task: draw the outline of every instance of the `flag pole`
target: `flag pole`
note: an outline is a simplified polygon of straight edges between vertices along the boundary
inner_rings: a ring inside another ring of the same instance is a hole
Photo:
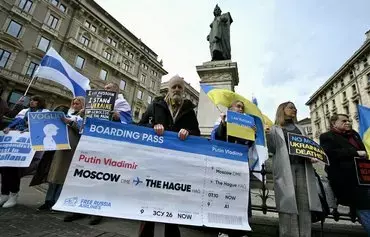
[[[216,107],[220,113],[223,113],[221,110],[218,106],[217,104]]]
[[[36,77],[32,77],[32,78],[23,96],[26,96],[33,82]]]
[[[28,92],[33,82],[36,77],[33,76],[24,94],[20,99],[21,101],[21,99],[24,100],[24,98]],[[12,107],[14,110],[18,102]],[[23,105],[23,102],[22,103]]]

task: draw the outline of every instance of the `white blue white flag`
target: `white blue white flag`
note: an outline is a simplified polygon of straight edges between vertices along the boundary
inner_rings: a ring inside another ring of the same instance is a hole
[[[35,72],[34,77],[39,77],[56,82],[68,88],[73,93],[74,97],[79,96],[85,96],[86,90],[90,90],[89,82],[90,84],[90,80],[78,72],[71,66],[51,47],[47,52],[43,58],[37,71]]]

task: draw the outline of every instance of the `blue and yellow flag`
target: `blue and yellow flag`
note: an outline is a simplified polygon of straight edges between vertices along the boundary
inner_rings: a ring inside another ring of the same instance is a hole
[[[203,84],[201,87],[204,92],[215,105],[222,105],[229,108],[234,101],[238,100],[244,102],[244,113],[253,116],[256,128],[255,141],[253,146],[249,150],[249,165],[251,169],[257,171],[261,171],[263,163],[267,160],[268,156],[264,126],[265,122],[264,117],[259,108],[252,102],[248,100],[244,97],[232,91],[226,89],[216,88],[212,86]],[[215,135],[215,130],[218,126],[220,122],[220,117],[215,125],[214,129],[211,134],[211,138],[214,139]],[[258,179],[262,180],[262,176],[258,173],[253,173]]]
[[[359,105],[358,105],[359,125],[359,132],[367,151],[367,152],[370,157],[370,108]]]
[[[227,135],[230,136],[241,138],[245,140],[254,141],[255,139],[255,130],[252,128],[255,126],[255,122],[253,117],[249,115],[236,112],[228,110],[227,113]]]

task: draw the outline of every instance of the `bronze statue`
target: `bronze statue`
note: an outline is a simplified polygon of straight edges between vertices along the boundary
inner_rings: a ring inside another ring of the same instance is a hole
[[[213,12],[215,17],[212,23],[210,24],[211,30],[207,38],[210,44],[210,49],[212,61],[225,60],[231,60],[230,32],[230,26],[233,21],[231,16],[229,12],[227,13],[221,14],[222,12],[217,4]]]

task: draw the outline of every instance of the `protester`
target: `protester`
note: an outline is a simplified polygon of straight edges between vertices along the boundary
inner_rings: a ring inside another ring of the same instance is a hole
[[[20,189],[20,183],[22,172],[22,168],[12,167],[1,167],[1,188],[0,205],[4,208],[14,207],[17,203],[18,193]],[[30,100],[29,109],[25,109],[19,112],[15,119],[3,130],[6,135],[10,130],[15,130],[23,132],[28,131],[28,112],[44,112],[49,111],[44,107],[46,106],[45,99],[40,96],[32,96]],[[42,155],[42,152],[36,152],[34,159],[41,159]]]
[[[279,233],[280,237],[290,237],[311,236],[311,211],[322,211],[319,195],[316,186],[314,169],[311,162],[317,162],[317,159],[311,159],[298,156],[289,155],[288,150],[288,145],[287,133],[291,133],[305,135],[303,130],[297,124],[297,110],[295,106],[292,102],[286,102],[279,105],[276,115],[275,125],[271,127],[267,134],[268,149],[273,155],[272,166],[274,181],[274,185],[276,206],[279,214]]]
[[[40,184],[48,182],[47,181],[47,179],[50,168],[55,152],[56,151],[45,151],[42,159],[38,165],[35,174],[32,179],[30,183],[30,186],[40,185]],[[60,106],[55,107],[53,111],[56,112],[63,112],[67,117],[70,106],[62,105],[58,105]]]
[[[63,185],[71,162],[76,148],[80,137],[79,130],[81,124],[83,119],[80,114],[84,107],[85,101],[84,97],[79,96],[73,99],[69,110],[66,116],[61,119],[67,124],[68,130],[68,136],[71,149],[67,150],[60,150],[56,151],[52,160],[48,174],[47,182],[49,182],[49,186],[48,190],[46,194],[45,203],[37,209],[41,211],[44,210],[50,210],[51,208],[56,202],[59,197]]]
[[[251,141],[227,135],[227,128],[226,115],[223,113],[221,113],[220,118],[220,123],[216,129],[215,135],[215,139],[227,142],[241,144],[248,146],[248,149],[253,143],[253,141]],[[246,235],[245,231],[235,230],[230,230],[226,229],[220,231],[223,233],[219,233],[219,237],[241,237]],[[244,113],[244,104],[242,101],[236,100],[231,105],[228,109],[232,111],[240,113]],[[249,190],[249,198],[248,211],[248,215],[249,219],[252,215],[251,202],[250,188]]]
[[[4,133],[8,133],[11,130],[16,130],[24,132],[28,131],[28,113],[31,112],[46,112],[50,110],[45,109],[46,107],[46,103],[44,98],[38,95],[36,95],[31,97],[29,107],[28,109],[24,109],[19,112],[16,116],[14,120],[4,129]]]
[[[125,99],[122,94],[119,94],[119,89],[120,91],[118,84],[112,82],[107,84],[104,88],[107,91],[116,92],[117,96],[112,114],[112,120],[118,122],[124,123],[127,124],[132,123],[131,108],[129,104]],[[78,213],[74,213],[67,215],[64,219],[65,222],[69,222],[80,219],[85,217],[86,215]],[[100,223],[102,219],[102,217],[100,216],[92,216],[90,221],[89,224],[92,225],[96,225]]]
[[[184,94],[185,84],[184,79],[176,75],[169,80],[169,93],[164,97],[156,98],[149,106],[147,110],[143,115],[139,123],[142,126],[152,127],[158,136],[162,136],[165,130],[177,132],[180,140],[185,140],[190,135],[200,136],[199,126],[194,109],[194,105],[190,100],[184,99]],[[140,237],[154,237],[154,229],[155,223],[151,222],[143,222],[139,234]],[[178,225],[170,224],[165,224],[165,237],[180,237],[181,235]]]
[[[14,108],[12,109],[10,109],[5,101],[0,97],[0,126],[4,125],[3,124],[3,117],[5,116],[11,118],[15,117],[23,108],[24,97],[21,97],[17,102]]]
[[[127,124],[132,123],[131,108],[129,104],[125,99],[123,95],[119,93],[119,88],[118,84],[114,83],[109,83],[103,88],[107,91],[115,92],[117,93],[117,97],[115,103],[112,117],[114,122],[115,121],[116,121]]]
[[[330,131],[329,131],[320,135],[320,144],[324,150],[328,157],[330,165],[326,167],[329,182],[336,197],[338,204],[350,207],[350,212],[353,216],[357,215],[361,223],[369,235],[370,233],[370,190],[368,187],[360,186],[358,183],[356,168],[354,158],[357,157],[364,159],[368,158],[365,147],[359,134],[352,129],[351,123],[348,115],[344,114],[335,114],[330,119]]]
[[[221,121],[216,130],[215,137],[216,140],[229,141],[227,142],[242,144],[247,144],[249,147],[254,142],[243,139],[230,136],[227,136],[227,128],[226,115],[222,112],[220,116]],[[231,105],[228,109],[232,111],[240,113],[244,113],[244,104],[242,101],[236,100]],[[256,127],[252,128],[255,129],[255,128]]]

